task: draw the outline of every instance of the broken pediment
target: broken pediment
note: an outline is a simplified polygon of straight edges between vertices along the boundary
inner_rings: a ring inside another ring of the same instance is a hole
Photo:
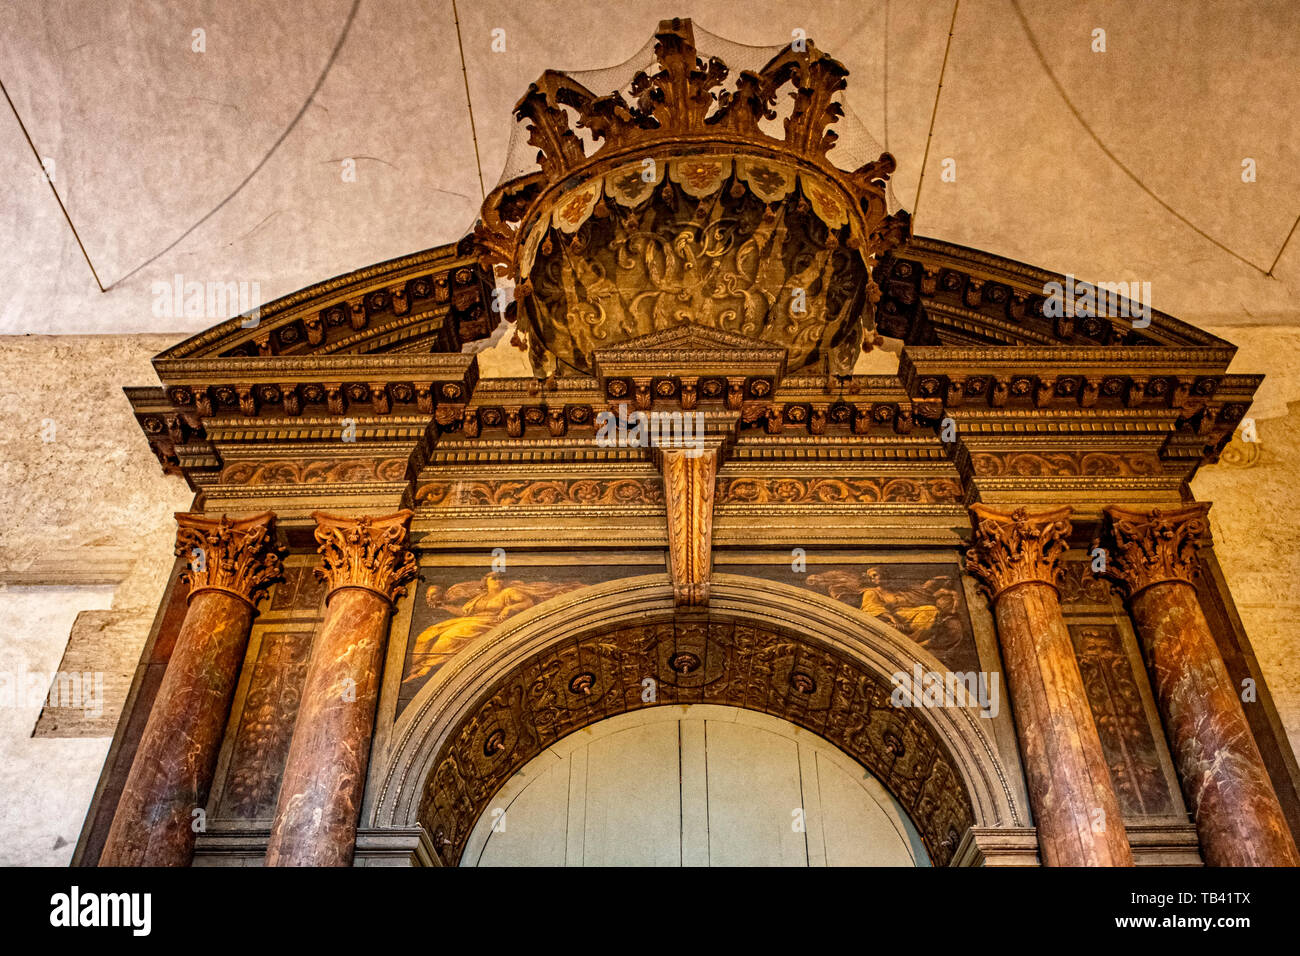
[[[547,72],[515,109],[527,155],[486,199],[476,229],[457,243],[367,267],[283,297],[169,348],[153,362],[163,387],[127,390],[138,420],[163,465],[212,498],[241,495],[240,480],[297,483],[319,474],[347,475],[359,493],[379,487],[399,507],[414,475],[430,461],[550,458],[586,462],[639,460],[640,450],[593,447],[597,417],[608,408],[698,412],[745,460],[886,460],[899,469],[944,462],[987,491],[1021,486],[1029,475],[1058,494],[1085,494],[1098,476],[1133,481],[1122,493],[1171,494],[1226,445],[1246,413],[1259,377],[1227,374],[1234,346],[1150,307],[1149,287],[1127,275],[1097,286],[975,249],[910,234],[910,220],[887,193],[894,159],[873,146],[845,151],[842,135],[853,129],[837,105],[848,72],[810,43],[773,52],[766,66],[731,76],[723,60],[698,49],[690,21],[664,21],[644,62],[616,90],[591,90],[574,75]],[[481,378],[477,349],[488,341],[529,355],[532,378]],[[270,446],[302,447],[303,459],[269,468],[260,460]]]

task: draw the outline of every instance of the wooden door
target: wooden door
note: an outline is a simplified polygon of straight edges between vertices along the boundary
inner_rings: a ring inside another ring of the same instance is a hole
[[[777,718],[728,707],[693,705],[651,708],[603,721],[560,741],[517,772],[494,798],[467,843],[461,865],[803,866],[852,865],[921,866],[930,865],[917,833],[897,802],[856,762],[813,734]]]

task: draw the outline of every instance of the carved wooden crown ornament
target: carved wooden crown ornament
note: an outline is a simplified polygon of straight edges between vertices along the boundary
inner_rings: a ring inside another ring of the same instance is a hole
[[[787,346],[792,370],[817,365],[825,358],[851,369],[879,292],[869,276],[877,256],[902,242],[911,232],[906,211],[889,215],[885,187],[896,162],[888,153],[850,172],[828,159],[840,135],[832,128],[845,114],[835,97],[846,88],[847,69],[805,40],[781,50],[759,72],[743,71],[729,85],[727,64],[698,54],[690,20],[662,21],[654,43],[657,67],[636,73],[627,89],[600,96],[562,72],[546,71],[514,108],[527,128],[540,170],[504,182],[486,197],[475,235],[484,270],[515,282],[519,325],[539,375],[590,374],[594,349],[687,323]],[[595,146],[584,147],[567,111],[576,112],[576,126]],[[787,105],[781,137],[775,121]]]

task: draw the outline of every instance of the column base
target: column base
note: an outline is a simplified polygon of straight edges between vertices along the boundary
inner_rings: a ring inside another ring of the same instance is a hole
[[[1041,865],[1037,830],[1033,827],[970,827],[962,838],[949,864],[953,867],[993,867],[1016,866],[1035,867]]]
[[[367,828],[358,830],[353,866],[441,867],[442,863],[433,851],[432,841],[421,825],[409,828]],[[198,838],[192,865],[210,867],[264,866],[271,827],[265,824],[254,826],[236,826],[209,831]]]
[[[1132,850],[1136,866],[1189,867],[1204,866],[1195,825],[1190,823],[1126,823],[1125,827]]]

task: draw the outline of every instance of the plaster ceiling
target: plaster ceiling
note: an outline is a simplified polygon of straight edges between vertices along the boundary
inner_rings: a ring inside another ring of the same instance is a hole
[[[1300,237],[1291,235],[1300,214],[1296,105],[1300,100],[1300,5],[1285,0],[1210,4],[973,0],[951,2],[677,0],[669,4],[546,2],[410,0],[314,0],[310,7],[280,0],[216,0],[110,3],[95,0],[12,0],[0,9],[0,76],[15,109],[0,103],[0,147],[7,173],[0,181],[0,333],[195,332],[221,319],[155,315],[154,282],[256,282],[264,302],[338,273],[459,238],[472,226],[485,186],[492,188],[505,161],[514,103],[542,70],[610,67],[639,51],[662,18],[688,15],[703,29],[747,44],[785,44],[797,27],[850,68],[848,106],[897,157],[896,195],[915,214],[915,231],[1096,281],[1149,280],[1155,307],[1202,326],[1300,323]],[[54,184],[105,290],[101,292],[14,113],[40,156],[53,160]],[[1242,183],[1244,157],[1257,161],[1258,182]],[[1091,52],[1093,29],[1106,29],[1107,52]],[[506,52],[492,52],[493,29],[504,29]],[[956,160],[956,181],[942,181],[943,160]],[[193,29],[205,30],[206,51],[193,52]],[[343,177],[343,160],[355,159],[356,182]]]

